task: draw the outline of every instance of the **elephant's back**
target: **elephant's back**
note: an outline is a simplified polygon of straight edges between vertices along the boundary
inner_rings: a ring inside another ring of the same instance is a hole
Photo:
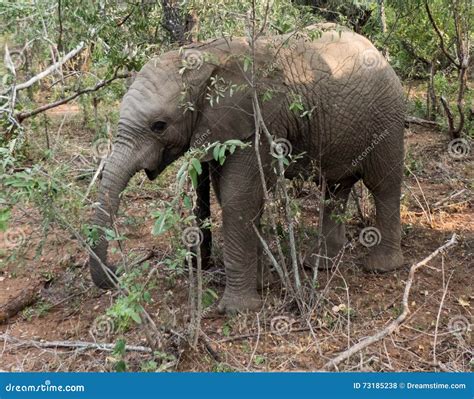
[[[277,52],[278,63],[282,65],[285,79],[288,85],[292,85],[304,83],[320,85],[338,83],[343,81],[350,86],[358,85],[358,81],[385,83],[391,81],[401,90],[398,78],[389,64],[383,56],[366,37],[332,23],[325,23],[310,26],[300,33],[287,34],[280,37],[281,47]]]

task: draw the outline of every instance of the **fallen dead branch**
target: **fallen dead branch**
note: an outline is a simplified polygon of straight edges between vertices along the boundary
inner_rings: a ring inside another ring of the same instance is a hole
[[[39,297],[40,290],[44,283],[45,282],[38,282],[30,287],[24,289],[17,295],[12,298],[9,298],[7,302],[0,306],[0,324],[4,323],[27,307],[31,305],[37,301]]]
[[[405,119],[405,123],[408,124],[415,124],[427,127],[432,127],[439,128],[440,126],[438,122],[428,120],[413,116],[406,116]]]
[[[8,343],[14,344],[18,346],[41,348],[68,348],[86,350],[92,350],[105,351],[109,352],[113,351],[116,345],[112,343],[102,343],[79,341],[47,341],[25,340],[14,337],[7,334],[1,334],[0,339]],[[126,345],[124,350],[145,353],[153,353],[153,348],[142,346]]]
[[[371,336],[367,337],[338,355],[323,366],[323,370],[337,369],[338,364],[371,345],[381,340],[395,331],[407,318],[410,312],[408,303],[411,287],[414,281],[415,273],[420,267],[424,266],[435,257],[450,247],[457,243],[457,235],[454,233],[450,240],[442,246],[437,249],[427,257],[418,263],[411,266],[408,279],[406,284],[402,301],[403,312],[394,320],[383,329]]]

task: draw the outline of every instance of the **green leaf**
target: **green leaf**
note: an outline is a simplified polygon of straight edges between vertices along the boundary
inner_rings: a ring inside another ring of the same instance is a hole
[[[11,213],[11,209],[7,208],[2,208],[0,211],[0,231],[6,231],[8,227],[8,223],[10,218]]]
[[[225,158],[225,153],[227,149],[227,147],[224,143],[224,145],[222,145],[221,149],[220,149],[218,158],[221,165],[223,165],[224,162],[226,157]]]
[[[139,314],[139,313],[134,310],[130,310],[130,316],[134,322],[138,323],[136,324],[141,324],[142,322],[141,318]]]
[[[191,199],[188,195],[184,194],[183,197],[183,204],[186,209],[192,209],[192,203]]]
[[[166,232],[169,228],[170,227],[168,223],[167,224],[169,214],[166,210],[165,212],[160,213],[158,218],[155,223],[152,230],[152,234],[155,235],[160,235]]]
[[[249,68],[252,64],[252,60],[251,57],[246,56],[245,58],[244,56],[244,63],[243,68],[245,72],[247,72]]]
[[[265,102],[271,100],[273,96],[273,90],[266,90],[263,95],[262,98],[263,102]]]
[[[187,165],[185,162],[180,168],[177,174],[177,178],[180,179],[184,176],[187,169]]]
[[[218,161],[219,159],[219,153],[221,144],[217,143],[214,148],[213,151],[213,156],[214,160]]]
[[[127,370],[127,366],[125,361],[124,360],[120,360],[115,364],[114,368],[116,372],[126,372]]]
[[[231,332],[231,327],[226,322],[222,328],[222,332],[224,336],[229,337]]]
[[[110,229],[105,229],[105,237],[107,241],[112,241],[116,240],[116,234],[114,230]]]
[[[148,303],[152,301],[152,299],[151,294],[147,291],[146,290],[143,294],[143,300]]]
[[[295,102],[294,102],[290,104],[289,109],[294,112],[299,111],[304,111],[304,107],[303,104]]]
[[[257,355],[256,357],[255,355],[254,362],[256,365],[260,365],[264,363],[265,362],[265,358],[263,356],[259,355]]]
[[[197,173],[198,174],[200,175],[202,172],[202,167],[200,161],[196,158],[192,158],[191,161],[190,160],[192,166]]]
[[[206,308],[212,305],[218,298],[218,297],[217,293],[213,290],[208,288],[208,289],[205,290],[202,295],[202,302],[203,308]]]
[[[191,169],[189,172],[189,175],[191,179],[193,187],[196,189],[198,186],[198,182],[197,173],[195,169]]]
[[[125,354],[126,342],[124,339],[118,339],[116,343],[112,354],[121,356]]]

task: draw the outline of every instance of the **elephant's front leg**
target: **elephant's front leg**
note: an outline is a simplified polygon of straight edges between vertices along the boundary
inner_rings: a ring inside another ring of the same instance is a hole
[[[263,192],[255,152],[252,147],[237,151],[226,159],[225,164],[214,172],[212,178],[216,177],[223,217],[224,253],[224,259],[226,275],[226,286],[224,295],[219,305],[219,311],[230,313],[248,310],[257,310],[261,308],[261,299],[257,291],[257,272],[259,259],[260,245],[258,237],[253,226],[258,226],[263,206]]]

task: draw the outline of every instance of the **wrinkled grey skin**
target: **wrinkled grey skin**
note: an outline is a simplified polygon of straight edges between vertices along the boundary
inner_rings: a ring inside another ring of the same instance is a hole
[[[285,172],[288,177],[326,177],[328,204],[324,211],[322,228],[326,253],[329,258],[336,256],[346,242],[344,226],[336,215],[342,214],[352,186],[361,178],[374,197],[376,208],[376,227],[381,233],[381,242],[372,248],[365,265],[368,270],[388,271],[401,267],[403,260],[400,245],[400,202],[403,156],[404,101],[400,82],[392,69],[367,39],[354,33],[327,30],[315,41],[303,35],[291,35],[260,39],[256,51],[259,95],[271,89],[272,99],[261,102],[262,114],[270,132],[276,137],[288,140],[292,146],[292,154],[305,154]],[[191,147],[231,139],[238,139],[252,143],[252,147],[235,151],[220,167],[210,156],[206,159],[212,182],[222,209],[226,287],[218,309],[228,312],[259,309],[262,303],[257,290],[257,267],[262,250],[252,224],[258,226],[263,207],[263,192],[254,145],[255,131],[251,91],[248,86],[230,96],[228,91],[213,107],[205,97],[213,76],[235,84],[246,84],[251,72],[243,70],[243,55],[248,55],[250,50],[245,39],[224,40],[220,39],[180,52],[170,52],[146,64],[138,75],[122,102],[118,130],[113,152],[106,162],[99,193],[100,206],[93,223],[107,228],[118,209],[120,194],[135,173],[144,169],[151,180]],[[209,216],[208,182],[205,172],[201,178],[199,219]],[[96,259],[91,257],[90,264],[93,281],[100,287],[109,289],[110,283]],[[266,175],[271,176],[272,157],[266,139],[261,137],[260,152]],[[106,264],[108,244],[103,238],[94,250],[98,257]],[[309,112],[305,115],[289,110],[296,98]],[[193,102],[195,111],[183,112],[183,82],[187,88],[184,101]],[[205,256],[209,251],[210,234],[206,231]],[[178,72],[183,66],[183,56],[189,61],[183,74]],[[191,66],[193,57],[198,61],[195,69]],[[158,121],[167,122],[165,127],[154,124]],[[205,55],[201,66],[199,55]]]

